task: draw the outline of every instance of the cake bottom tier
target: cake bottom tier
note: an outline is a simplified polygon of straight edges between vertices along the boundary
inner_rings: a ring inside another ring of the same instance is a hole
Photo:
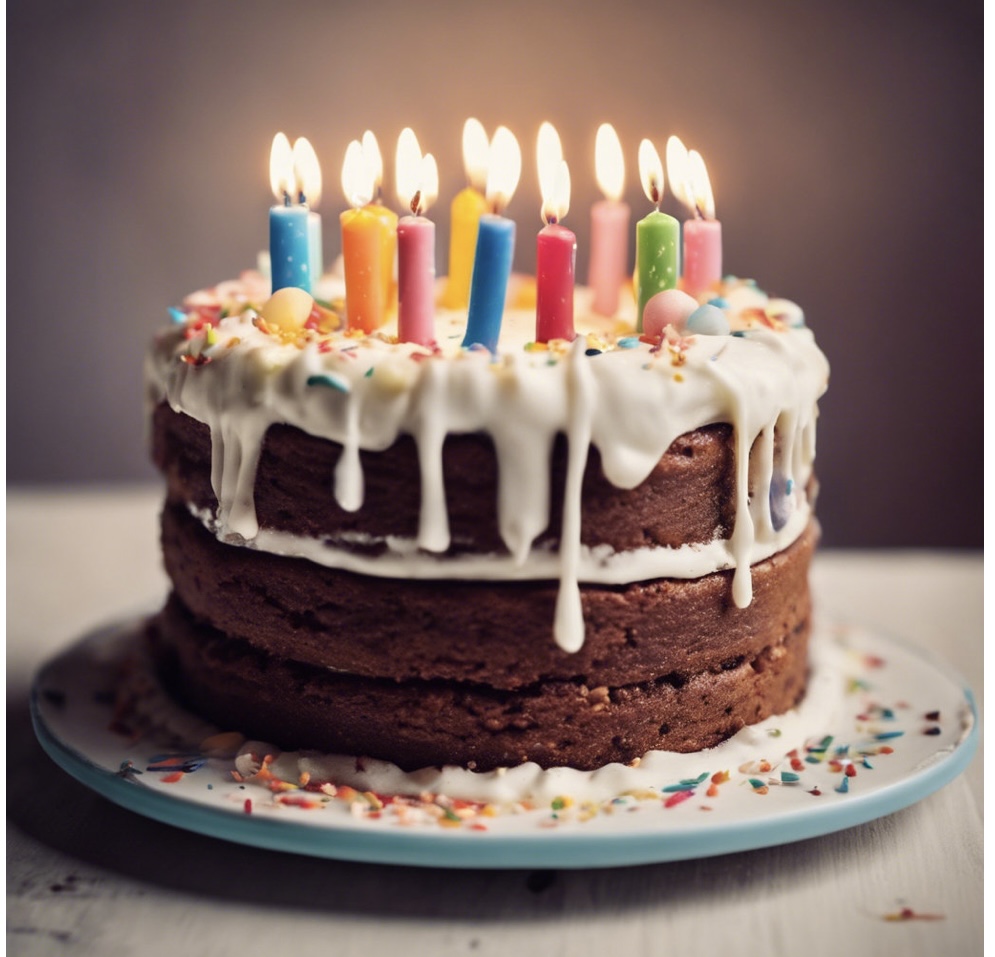
[[[197,620],[174,594],[148,627],[149,645],[166,688],[183,704],[226,730],[237,730],[289,750],[307,749],[390,760],[405,770],[454,764],[482,771],[532,761],[543,767],[568,766],[589,771],[613,762],[629,763],[650,750],[695,751],[716,745],[746,725],[789,710],[802,699],[807,684],[809,623],[807,618],[754,655],[719,670],[683,675],[674,674],[631,684],[591,687],[582,681],[546,680],[512,691],[452,680],[392,680],[353,675],[276,657]]]

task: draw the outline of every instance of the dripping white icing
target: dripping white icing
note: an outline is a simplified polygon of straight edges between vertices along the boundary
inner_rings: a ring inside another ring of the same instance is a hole
[[[500,356],[460,347],[466,315],[441,312],[436,323],[440,354],[391,340],[392,328],[362,339],[333,332],[322,346],[285,344],[255,327],[251,308],[219,320],[212,345],[180,326],[158,337],[147,364],[149,402],[161,400],[211,427],[212,481],[220,508],[208,521],[220,538],[279,553],[301,555],[331,565],[379,576],[506,579],[551,578],[561,581],[554,635],[563,648],[574,651],[583,641],[579,582],[632,582],[658,577],[694,577],[733,567],[735,603],[744,607],[751,599],[750,565],[792,543],[805,527],[810,511],[804,494],[815,452],[816,402],[827,386],[828,367],[809,330],[756,321],[757,310],[775,308],[753,285],[734,283],[726,291],[732,327],[744,336],[695,336],[681,342],[680,355],[634,339],[630,324],[589,315],[584,292],[577,297],[578,341],[546,351],[525,350],[534,335],[534,311],[510,310],[503,319]],[[257,462],[267,428],[284,422],[343,446],[333,477],[336,499],[345,510],[362,508],[364,483],[359,450],[384,451],[402,434],[412,435],[418,449],[422,500],[417,541],[387,540],[388,554],[372,559],[349,553],[347,540],[317,542],[258,527],[252,499]],[[713,423],[731,423],[735,434],[736,516],[730,540],[677,549],[654,548],[622,553],[581,548],[580,486],[589,445],[598,447],[607,479],[620,488],[634,488],[646,478],[676,437]],[[490,434],[498,459],[498,525],[509,555],[439,558],[450,543],[441,451],[446,435],[476,432]],[[559,555],[533,546],[549,523],[549,458],[557,433],[568,438],[568,470]],[[775,532],[768,500],[776,471],[790,483],[784,526]],[[225,295],[248,300],[258,288],[227,284]],[[798,308],[780,301],[776,312],[800,322]],[[210,293],[200,293],[186,305],[218,302]],[[199,355],[203,365],[181,360],[182,355]],[[781,452],[775,463],[775,427]]]

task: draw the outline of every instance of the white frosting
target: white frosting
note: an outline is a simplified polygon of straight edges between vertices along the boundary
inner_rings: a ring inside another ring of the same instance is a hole
[[[208,332],[189,322],[158,337],[147,362],[148,397],[207,424],[212,436],[212,482],[219,504],[217,515],[203,517],[221,539],[371,575],[404,578],[560,579],[554,635],[563,649],[576,650],[584,642],[579,589],[580,582],[630,582],[662,577],[697,577],[720,569],[735,568],[733,598],[741,608],[751,601],[750,565],[786,547],[800,535],[810,515],[805,493],[814,458],[817,401],[827,386],[828,366],[794,304],[770,300],[751,283],[734,282],[724,291],[732,328],[742,335],[671,337],[660,344],[635,340],[631,321],[590,316],[585,291],[577,294],[577,340],[537,350],[526,347],[534,337],[534,309],[508,310],[504,316],[498,354],[461,348],[466,314],[442,311],[437,318],[438,352],[394,341],[394,326],[365,338],[337,332],[285,341],[258,328],[246,303],[266,299],[257,276],[188,298],[185,309],[236,302],[236,309]],[[337,501],[346,511],[362,508],[364,485],[359,450],[384,451],[402,434],[412,435],[418,449],[422,497],[417,540],[387,539],[388,553],[373,559],[348,550],[349,539],[314,541],[258,527],[253,501],[255,473],[266,429],[282,422],[343,445],[332,481]],[[582,547],[580,489],[589,446],[597,446],[606,478],[620,489],[639,486],[678,436],[713,423],[731,423],[736,438],[736,516],[731,538],[679,549],[647,548],[622,553]],[[493,439],[498,463],[498,524],[508,555],[445,557],[450,541],[441,451],[447,434],[485,432]],[[556,435],[563,432],[569,449],[559,552],[533,546],[550,521],[550,455]],[[774,477],[786,491],[777,505],[783,528],[772,517],[769,496]],[[774,429],[780,436],[780,454],[775,462]],[[333,287],[318,294],[332,299],[339,290]]]

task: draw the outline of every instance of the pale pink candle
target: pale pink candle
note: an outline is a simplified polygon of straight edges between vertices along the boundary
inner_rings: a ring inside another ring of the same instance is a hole
[[[611,316],[617,312],[621,289],[628,271],[628,241],[630,218],[630,207],[620,199],[624,184],[624,158],[618,137],[611,124],[602,124],[597,131],[595,154],[596,176],[605,198],[595,203],[591,210],[591,239],[588,281],[593,293],[592,309],[599,314]]]
[[[407,128],[399,135],[396,158],[397,193],[401,201],[410,208],[412,215],[401,217],[397,227],[398,259],[398,337],[400,341],[429,346],[435,342],[435,225],[422,214],[438,195],[438,169],[432,153],[423,156],[413,131]]]
[[[709,177],[702,156],[695,150],[687,151],[679,137],[671,136],[667,145],[667,161],[669,177],[676,195],[691,210],[692,216],[683,223],[683,259],[682,288],[691,295],[699,297],[722,278],[722,246],[721,225],[715,218],[714,200]]]
[[[697,296],[711,287],[722,277],[722,243],[720,222],[714,219],[695,218],[685,221],[683,225],[683,287],[689,294]]]
[[[398,254],[398,337],[401,342],[412,342],[428,346],[435,342],[435,224],[423,216],[405,216],[399,220],[397,230]]]

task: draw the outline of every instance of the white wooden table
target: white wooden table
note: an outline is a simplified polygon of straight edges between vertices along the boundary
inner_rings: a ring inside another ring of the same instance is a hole
[[[346,863],[271,852],[210,839],[148,820],[89,792],[54,765],[35,742],[28,713],[28,691],[37,666],[92,627],[155,608],[166,592],[156,543],[157,488],[126,488],[83,491],[12,491],[7,498],[8,952],[17,955],[255,955],[327,953],[337,957],[403,954],[459,955],[648,954],[962,955],[982,953],[983,790],[981,753],[962,777],[911,808],[851,830],[790,845],[701,860],[598,871],[451,871]],[[821,610],[828,615],[872,626],[941,653],[966,678],[982,707],[983,558],[980,553],[886,552],[823,552],[813,575]],[[904,908],[943,919],[890,921],[883,918]]]

